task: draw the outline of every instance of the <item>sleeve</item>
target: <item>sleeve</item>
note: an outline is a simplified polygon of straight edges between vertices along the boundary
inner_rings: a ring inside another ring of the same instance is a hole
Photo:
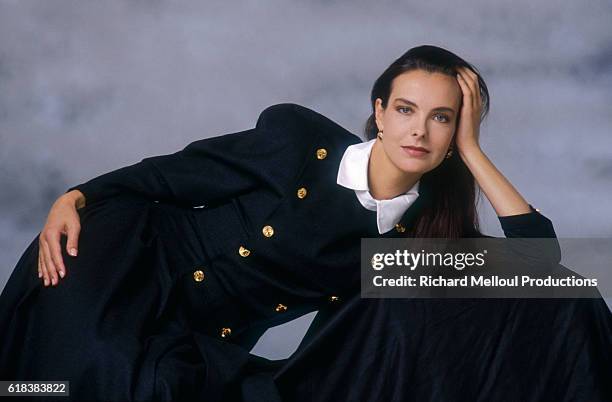
[[[556,234],[554,230],[552,222],[530,204],[529,205],[531,212],[528,213],[502,217],[498,216],[502,229],[507,238],[514,238],[518,237],[531,238],[557,238]]]
[[[152,200],[171,202],[180,205],[191,206],[217,202],[252,190],[260,186],[270,186],[273,191],[282,192],[299,172],[306,160],[308,146],[315,140],[297,130],[283,130],[267,127],[258,127],[248,130],[199,140],[191,143],[181,150],[171,154],[148,157],[135,164],[117,169],[70,188],[68,191],[77,189],[85,195],[86,205],[128,192]]]
[[[517,253],[520,254],[525,261],[529,261],[533,265],[540,265],[549,267],[553,267],[560,263],[561,259],[561,250],[552,222],[530,204],[529,205],[531,212],[527,213],[502,217],[498,216],[501,226],[506,238],[532,238],[533,240],[521,241],[512,245],[518,249]]]

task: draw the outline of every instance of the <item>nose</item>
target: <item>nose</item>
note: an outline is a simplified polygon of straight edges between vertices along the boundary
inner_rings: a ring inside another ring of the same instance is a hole
[[[410,134],[414,137],[422,137],[426,136],[427,132],[427,128],[426,119],[418,119],[418,121],[415,121],[415,125],[412,128],[412,134]]]
[[[422,126],[413,127],[412,130],[412,136],[415,137],[425,137],[427,133],[427,130],[425,126],[424,125]]]

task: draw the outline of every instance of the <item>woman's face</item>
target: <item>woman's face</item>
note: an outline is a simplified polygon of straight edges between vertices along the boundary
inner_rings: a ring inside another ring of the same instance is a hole
[[[432,73],[422,70],[411,70],[396,77],[393,82],[390,97],[386,108],[382,109],[382,100],[378,98],[375,104],[377,126],[383,133],[383,140],[379,139],[388,158],[399,169],[405,172],[423,174],[433,169],[443,162],[454,135],[462,97],[462,91],[455,77],[439,73]],[[425,148],[422,152],[407,147]]]

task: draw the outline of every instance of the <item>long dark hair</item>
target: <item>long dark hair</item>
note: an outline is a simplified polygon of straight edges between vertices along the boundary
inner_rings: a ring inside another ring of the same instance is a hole
[[[451,157],[443,161],[439,166],[423,175],[420,180],[419,191],[422,207],[409,233],[412,237],[438,237],[455,238],[476,236],[480,234],[476,206],[477,197],[475,179],[458,154],[454,135],[452,145],[455,151]],[[456,77],[456,67],[467,67],[477,75],[482,102],[481,123],[489,112],[489,95],[487,86],[476,68],[452,52],[433,45],[424,45],[410,49],[390,65],[374,83],[371,93],[372,114],[365,124],[364,133],[367,140],[375,139],[378,131],[375,121],[375,100],[381,97],[383,109],[387,107],[394,79],[401,74],[412,70],[419,69],[429,72],[436,72]]]

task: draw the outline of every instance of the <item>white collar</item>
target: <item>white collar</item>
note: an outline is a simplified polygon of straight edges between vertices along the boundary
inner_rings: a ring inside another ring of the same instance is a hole
[[[383,234],[394,228],[406,211],[414,202],[418,197],[419,181],[417,181],[413,187],[405,193],[388,200],[378,200],[373,198],[369,191],[368,180],[368,164],[372,148],[376,139],[365,142],[351,145],[347,147],[341,160],[337,177],[337,184],[350,189],[354,190],[360,203],[367,209],[377,212],[377,224],[379,233]]]

